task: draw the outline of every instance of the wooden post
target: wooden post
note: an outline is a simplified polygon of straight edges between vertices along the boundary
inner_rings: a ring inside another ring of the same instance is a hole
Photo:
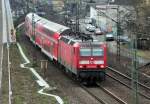
[[[41,70],[43,74],[44,77],[46,77],[46,73],[48,68],[48,60],[41,60]]]

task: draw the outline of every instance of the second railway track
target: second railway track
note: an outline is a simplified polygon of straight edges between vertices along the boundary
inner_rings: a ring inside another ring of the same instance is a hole
[[[111,73],[107,73],[107,76],[120,83],[132,90],[131,84],[131,80],[133,80],[128,76],[110,67],[108,67],[109,71],[111,71]],[[150,87],[147,86],[142,83],[138,82],[139,87],[140,89],[138,91],[139,95],[142,96],[147,99],[150,100],[150,96],[149,93],[146,92],[150,92]],[[117,74],[117,77],[113,75],[113,73]],[[119,78],[122,77],[121,81]],[[119,77],[118,76],[119,74]]]

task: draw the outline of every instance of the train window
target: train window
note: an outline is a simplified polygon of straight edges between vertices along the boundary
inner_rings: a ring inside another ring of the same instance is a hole
[[[92,55],[95,56],[103,56],[103,53],[104,55],[103,49],[93,49],[92,51]]]
[[[91,56],[91,49],[90,49],[84,48],[86,49],[80,49],[80,56]]]
[[[44,34],[49,35],[50,36],[54,34],[54,32],[49,30],[50,29],[44,28],[42,30]]]

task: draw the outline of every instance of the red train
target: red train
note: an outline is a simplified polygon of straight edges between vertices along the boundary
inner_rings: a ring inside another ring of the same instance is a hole
[[[72,32],[70,28],[67,27],[53,22],[45,19],[35,14],[31,13],[26,16],[25,21],[25,30],[26,34],[34,44],[38,45],[41,49],[43,53],[44,53],[52,60],[57,62],[61,65],[65,67],[65,70],[70,72],[76,76],[78,78],[83,80],[90,81],[104,80],[105,78],[105,71],[107,63],[106,50],[106,44],[104,43],[99,42],[95,40],[85,40],[86,37],[81,36],[78,34]]]

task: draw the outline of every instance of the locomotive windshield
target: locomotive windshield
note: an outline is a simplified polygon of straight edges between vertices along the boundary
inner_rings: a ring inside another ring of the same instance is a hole
[[[91,49],[87,49],[83,48],[84,49],[80,49],[80,56],[91,56]]]
[[[103,53],[103,49],[95,48],[91,49],[85,48],[81,48],[80,51],[80,56],[103,56],[104,52]]]
[[[92,51],[92,55],[95,56],[103,56],[103,54],[104,54],[102,49],[93,49]]]

